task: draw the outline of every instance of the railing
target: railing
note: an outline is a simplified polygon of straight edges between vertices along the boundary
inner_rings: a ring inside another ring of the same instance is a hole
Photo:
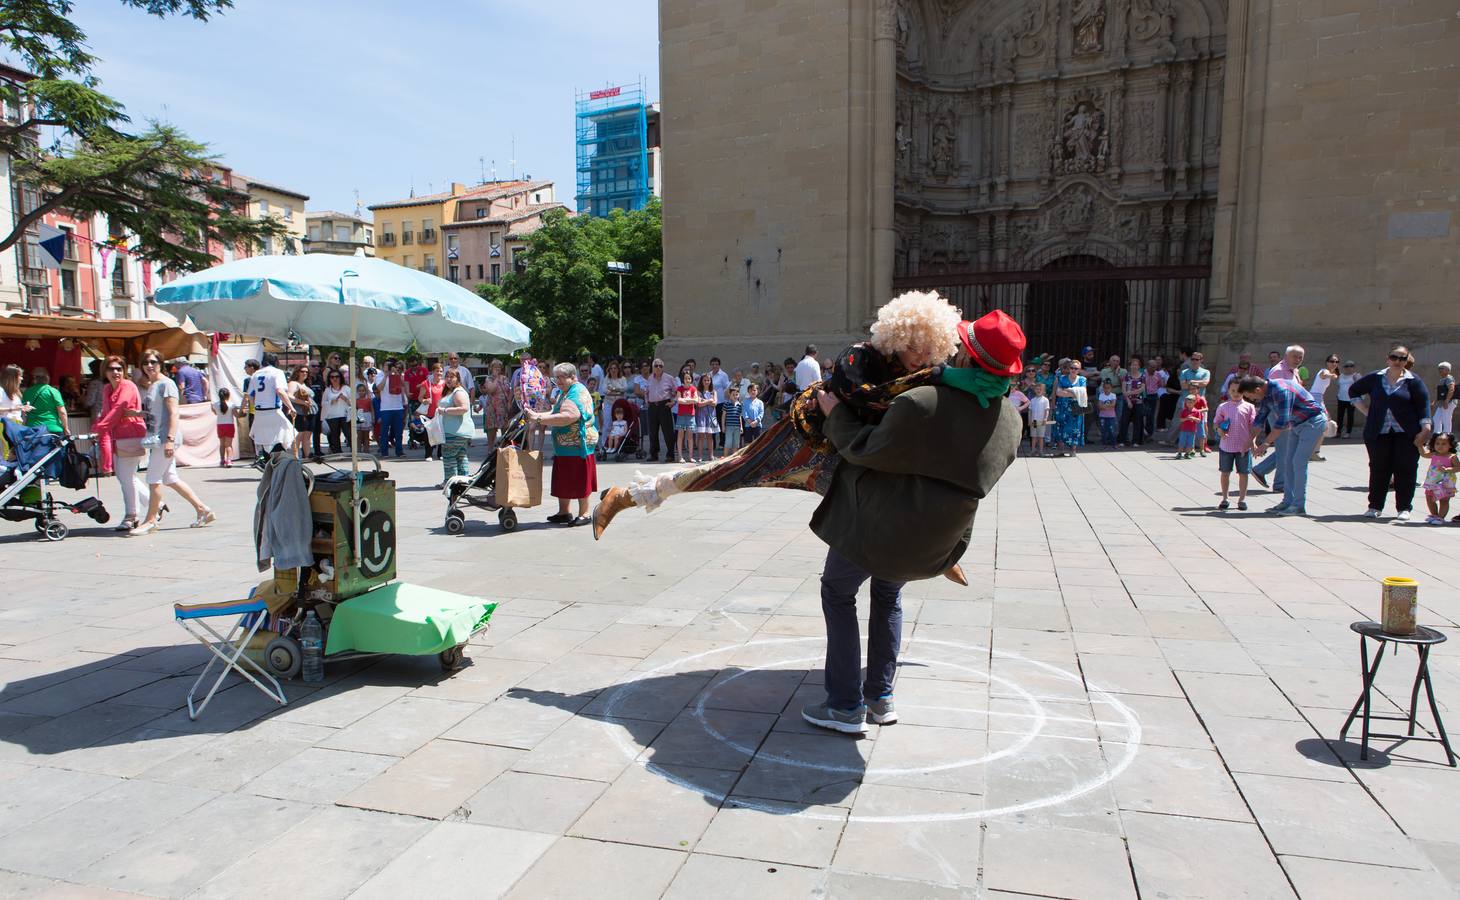
[[[113,270],[112,279],[112,292],[114,297],[130,297],[131,290],[126,278],[124,269],[119,267]]]
[[[422,229],[418,243],[423,244],[431,244],[436,242],[436,231],[433,229]]]
[[[64,244],[64,258],[68,261],[79,261],[76,239],[68,234]]]
[[[381,246],[394,246],[396,243],[396,235],[393,233],[381,233],[378,237]]]
[[[63,289],[61,292],[61,306],[64,308],[80,308],[79,299],[76,291]]]
[[[407,231],[402,233],[401,238],[401,243],[404,245],[408,245],[414,243],[414,232]]]
[[[433,266],[423,266],[420,270],[428,274],[434,275],[438,275],[438,271],[437,267]]]
[[[25,267],[21,269],[20,279],[23,284],[38,287],[48,287],[49,283],[48,270],[40,267]]]

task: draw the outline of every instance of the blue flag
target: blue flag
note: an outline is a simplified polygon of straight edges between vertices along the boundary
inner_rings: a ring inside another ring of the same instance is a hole
[[[67,236],[65,231],[43,223],[38,223],[40,253],[37,261],[46,269],[59,269],[65,256],[65,251]]]

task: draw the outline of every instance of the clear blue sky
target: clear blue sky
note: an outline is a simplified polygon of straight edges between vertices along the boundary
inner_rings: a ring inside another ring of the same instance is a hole
[[[516,134],[516,173],[555,180],[559,199],[574,205],[573,92],[645,79],[649,100],[659,100],[657,0],[455,0],[355,0],[235,0],[235,9],[204,24],[181,18],[156,19],[111,0],[79,0],[72,18],[87,32],[103,90],[122,101],[136,122],[148,117],[164,118],[209,146],[239,172],[309,194],[308,209],[352,210],[356,188],[364,205],[419,194],[481,180],[480,156],[502,179],[511,176],[512,136]]]

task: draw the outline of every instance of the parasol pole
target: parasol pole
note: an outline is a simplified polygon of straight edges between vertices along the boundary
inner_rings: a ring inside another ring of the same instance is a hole
[[[352,307],[349,358],[350,371],[352,376],[350,428],[351,478],[351,512],[353,535],[353,542],[351,546],[351,558],[357,562],[360,557],[361,541],[360,490],[358,459],[358,424],[356,417],[354,384],[363,383],[363,379],[357,367],[356,357],[358,330],[358,307]],[[345,303],[345,277],[358,276],[356,272],[347,270],[341,274],[341,303]]]

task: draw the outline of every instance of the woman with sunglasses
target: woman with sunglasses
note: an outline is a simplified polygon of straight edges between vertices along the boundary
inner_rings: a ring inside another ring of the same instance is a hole
[[[1323,366],[1315,373],[1309,389],[1314,398],[1327,409],[1326,395],[1330,387],[1336,383],[1339,377],[1339,370],[1340,358],[1334,354],[1330,354],[1325,359]],[[1326,435],[1320,437],[1311,457],[1312,461],[1327,461],[1320,453]]]
[[[342,453],[344,445],[343,441],[349,427],[351,409],[353,400],[343,374],[337,367],[327,372],[321,403],[324,425],[331,454]]]
[[[1398,520],[1406,521],[1410,518],[1417,477],[1420,450],[1427,445],[1432,432],[1428,391],[1421,379],[1412,374],[1414,359],[1408,348],[1400,344],[1390,351],[1387,367],[1357,379],[1349,390],[1351,398],[1368,397],[1364,437],[1370,469],[1367,518],[1378,518],[1383,510],[1392,481]]]
[[[125,376],[125,364],[122,358],[114,355],[106,358],[103,369],[106,384],[103,389],[102,412],[92,429],[99,435],[108,435],[112,441],[114,470],[123,501],[124,515],[115,531],[128,532],[138,524],[137,512],[138,498],[146,495],[146,486],[136,477],[145,450],[141,444],[148,430],[142,419],[132,414],[141,410],[141,400],[137,386]]]
[[[175,382],[163,373],[161,356],[155,351],[149,350],[143,354],[143,377],[146,390],[140,410],[127,412],[130,417],[145,419],[147,432],[142,444],[150,448],[147,473],[149,504],[146,518],[129,532],[130,536],[143,536],[156,531],[163,511],[162,486],[168,485],[195,509],[196,519],[192,527],[204,527],[217,520],[214,513],[177,474],[175,451],[180,438],[180,418],[178,412],[179,393]]]

